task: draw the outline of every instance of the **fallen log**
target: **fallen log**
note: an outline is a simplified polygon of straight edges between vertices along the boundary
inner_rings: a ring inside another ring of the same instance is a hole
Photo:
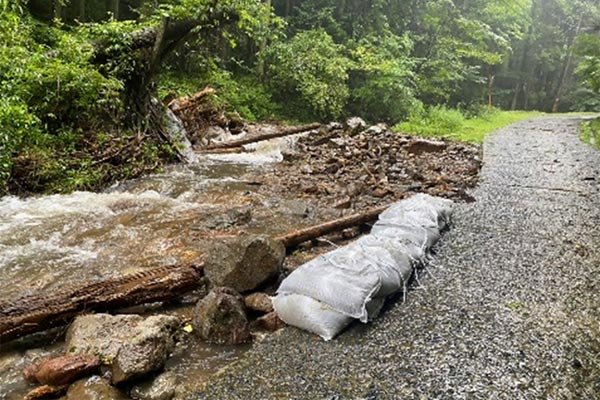
[[[249,144],[272,139],[282,137],[288,136],[312,130],[317,129],[322,125],[319,123],[312,123],[312,124],[294,127],[285,128],[277,131],[259,135],[254,135],[231,141],[213,144],[208,146],[203,149],[204,151],[220,149],[227,149],[240,147]]]
[[[313,226],[287,233],[276,238],[282,242],[287,249],[292,248],[304,242],[338,231],[355,226],[364,224],[370,222],[375,221],[381,213],[390,206],[386,205],[373,208],[361,213],[354,214]]]
[[[211,149],[202,150],[198,151],[198,153],[203,154],[216,154],[214,155],[223,154],[237,154],[242,153],[244,152],[244,148],[240,146],[240,147],[225,148]]]
[[[179,266],[163,267],[127,276],[84,285],[77,288],[64,289],[47,295],[28,295],[6,302],[0,302],[0,343],[69,323],[75,316],[87,312],[108,310],[160,301],[172,300],[197,287],[203,275],[202,265],[194,266]]]

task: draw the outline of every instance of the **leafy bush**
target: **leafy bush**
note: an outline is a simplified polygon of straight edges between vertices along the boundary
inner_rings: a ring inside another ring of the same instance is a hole
[[[287,102],[292,98],[296,98],[296,105],[304,104],[320,118],[335,118],[341,116],[349,96],[349,89],[347,84],[350,61],[343,55],[343,47],[334,43],[333,39],[324,30],[312,30],[299,33],[287,42],[278,43],[267,49],[264,56],[268,66],[267,74],[270,86],[277,98],[283,102]]]
[[[12,103],[7,99],[0,98],[0,194],[6,192],[7,188],[7,182],[10,176],[13,165],[13,161],[12,156],[19,148],[24,138],[28,135],[35,136],[39,135],[39,127],[37,118],[29,112],[27,105],[19,102]]]
[[[353,114],[361,115],[371,120],[397,122],[406,118],[416,103],[413,81],[413,60],[410,56],[412,42],[407,36],[399,37],[392,34],[384,36],[364,38],[357,43],[352,51],[353,63],[351,73],[351,100],[350,109]]]
[[[465,122],[465,118],[461,111],[454,109],[449,109],[444,106],[434,106],[426,109],[415,107],[409,118],[406,122],[397,125],[397,130],[407,132],[428,136],[446,136],[458,132]]]
[[[270,93],[264,85],[255,78],[249,75],[243,76],[237,76],[226,70],[220,68],[212,62],[207,71],[193,75],[185,75],[178,73],[166,73],[161,76],[159,91],[161,98],[174,94],[179,95],[192,95],[206,86],[211,86],[217,90],[217,94],[213,99],[217,104],[233,111],[237,111],[241,117],[251,121],[258,121],[276,117],[279,113],[279,107],[272,101]]]

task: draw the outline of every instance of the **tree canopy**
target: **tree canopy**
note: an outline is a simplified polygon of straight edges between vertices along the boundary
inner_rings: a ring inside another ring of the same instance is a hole
[[[50,191],[97,187],[105,182],[138,174],[157,165],[151,160],[171,158],[173,152],[160,141],[162,96],[190,93],[209,85],[217,89],[219,101],[249,119],[323,120],[355,114],[372,121],[401,122],[428,107],[460,108],[473,114],[483,107],[549,111],[597,110],[600,105],[600,43],[599,34],[600,6],[596,0],[371,0],[152,0],[113,0],[100,2],[83,0],[0,0],[0,190]]]

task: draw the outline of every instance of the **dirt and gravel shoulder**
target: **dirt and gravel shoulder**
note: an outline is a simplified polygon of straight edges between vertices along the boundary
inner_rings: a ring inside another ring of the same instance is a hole
[[[369,325],[356,324],[334,341],[327,343],[312,335],[289,327],[257,344],[243,359],[222,371],[195,399],[396,399],[420,398],[543,399],[597,398],[600,391],[600,308],[600,154],[578,140],[578,119],[562,117],[538,119],[517,124],[491,135],[485,146],[481,184],[473,192],[476,203],[458,205],[454,226],[442,241],[430,267],[422,273],[403,304],[400,298],[391,302],[381,318]]]

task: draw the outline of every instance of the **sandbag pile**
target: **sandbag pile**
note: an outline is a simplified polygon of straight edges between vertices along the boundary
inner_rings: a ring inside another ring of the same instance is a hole
[[[439,240],[441,232],[448,224],[452,211],[452,201],[423,194],[417,194],[390,207],[380,215],[370,234],[352,243],[321,256],[301,266],[283,281],[273,301],[274,308],[281,319],[286,323],[314,333],[329,341],[342,331],[354,318],[364,323],[376,317],[381,309],[387,296],[404,289],[416,265],[422,262],[429,249]]]

